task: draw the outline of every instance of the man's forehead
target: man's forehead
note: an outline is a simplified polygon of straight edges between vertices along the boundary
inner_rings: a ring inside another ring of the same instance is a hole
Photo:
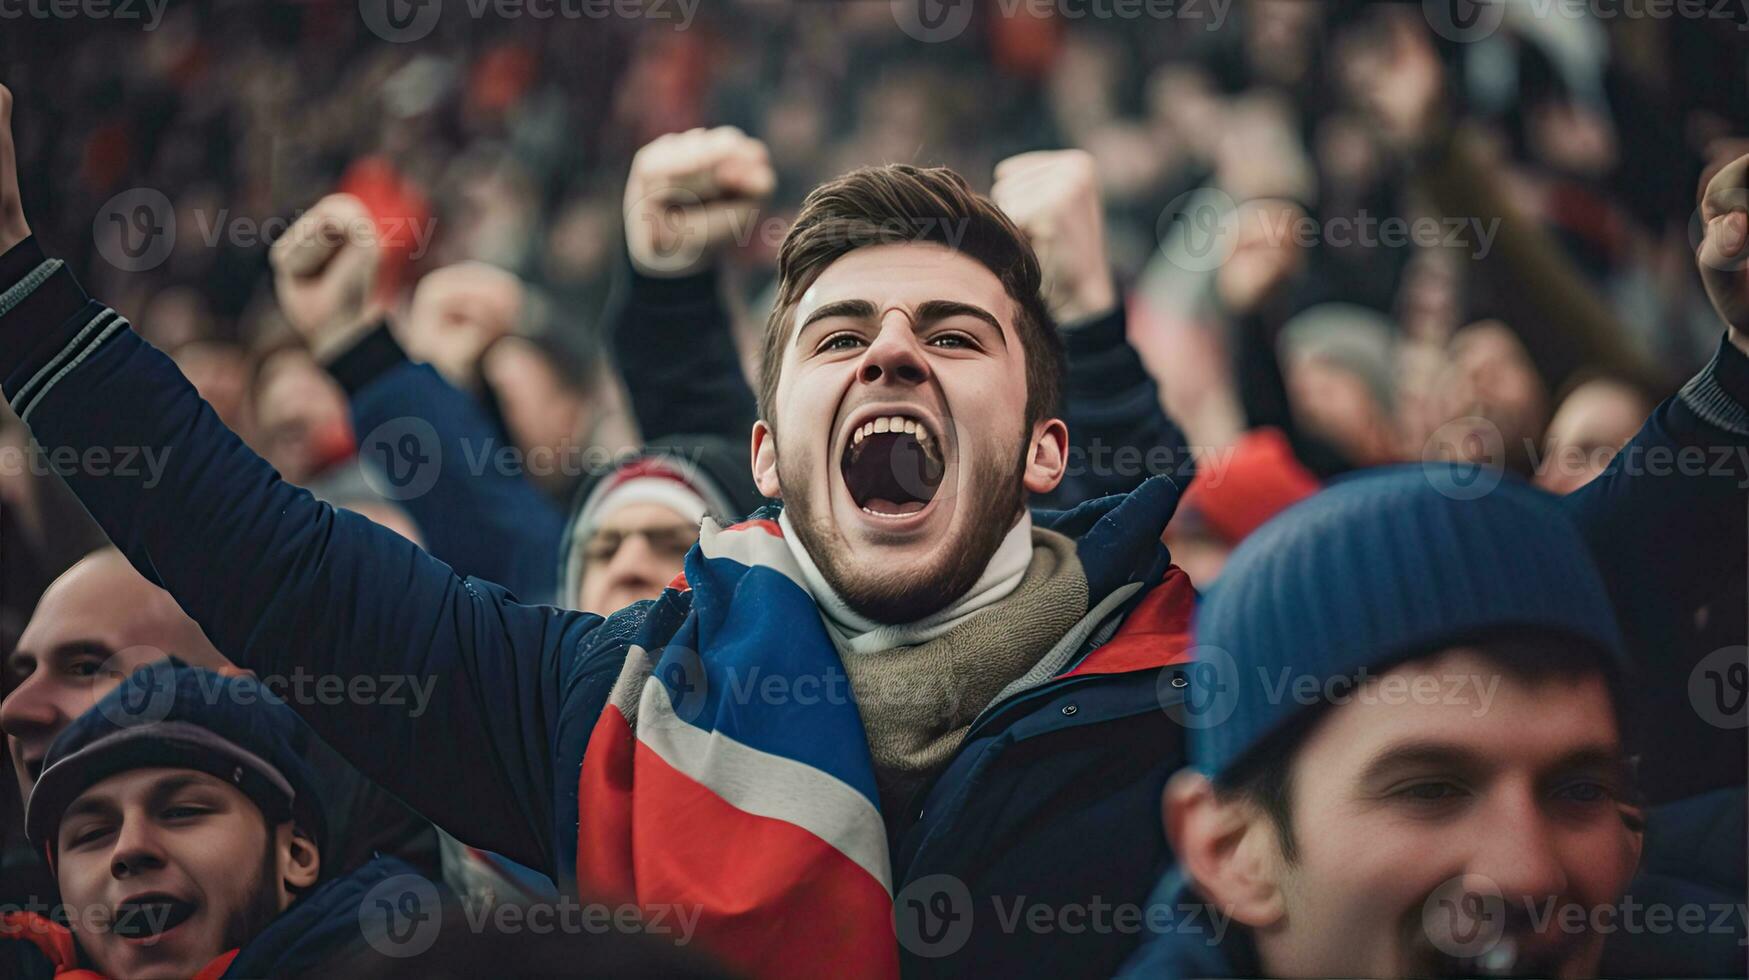
[[[988,311],[1006,326],[1013,323],[1014,307],[1000,280],[985,266],[962,252],[938,244],[917,242],[871,246],[849,252],[824,269],[798,302],[795,323],[804,323],[811,312],[826,304],[851,300],[867,301],[881,312],[894,307],[908,310],[930,300],[950,300],[972,304]]]
[[[1524,677],[1476,656],[1448,655],[1403,665],[1372,676],[1356,688],[1334,688],[1334,708],[1310,738],[1326,751],[1334,750],[1354,766],[1364,765],[1400,745],[1440,745],[1471,755],[1536,765],[1564,758],[1574,752],[1601,746],[1620,746],[1614,708],[1603,675],[1594,672],[1572,677]],[[1320,689],[1318,697],[1332,696]]]

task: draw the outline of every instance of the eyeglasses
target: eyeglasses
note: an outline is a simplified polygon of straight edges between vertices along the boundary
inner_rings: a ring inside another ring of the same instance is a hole
[[[679,561],[698,540],[698,528],[684,525],[671,525],[649,528],[637,528],[624,530],[605,528],[595,533],[586,546],[584,556],[587,563],[596,564],[610,562],[625,542],[632,537],[642,537],[648,547],[656,556]]]

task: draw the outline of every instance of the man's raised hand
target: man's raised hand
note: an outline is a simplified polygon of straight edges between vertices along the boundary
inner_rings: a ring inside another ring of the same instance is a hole
[[[1729,326],[1731,342],[1749,354],[1749,153],[1727,163],[1702,184],[1700,199],[1700,213],[1704,236],[1696,253],[1699,270],[1708,295],[1716,310]]]
[[[0,253],[3,253],[30,236],[31,232],[25,219],[18,182],[16,153],[11,130],[11,121],[13,97],[9,89],[0,84]]]
[[[1043,274],[1043,294],[1048,307],[1058,324],[1067,324],[1105,314],[1117,306],[1115,288],[1106,255],[1098,180],[1093,157],[1083,150],[1029,152],[1005,159],[996,166],[991,198],[1026,233],[1039,258]]]
[[[276,295],[283,313],[318,361],[325,362],[340,354],[373,325],[382,314],[372,299],[380,248],[374,221],[363,203],[349,194],[328,195],[303,215],[273,245],[270,252]]]
[[[623,207],[628,252],[635,267],[647,276],[674,277],[696,273],[710,264],[716,251],[727,243],[748,234],[759,209],[775,188],[776,178],[765,145],[733,126],[663,135],[645,146],[634,155]]]

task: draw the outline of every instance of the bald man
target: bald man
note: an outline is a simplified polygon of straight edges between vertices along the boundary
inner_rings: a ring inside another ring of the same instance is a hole
[[[4,662],[7,696],[0,703],[0,724],[23,798],[27,798],[51,741],[72,721],[139,666],[173,655],[193,665],[215,670],[230,666],[170,595],[141,576],[115,548],[103,548],[77,562],[44,592],[14,651]]]
[[[236,670],[168,593],[147,580],[112,546],[86,555],[44,591],[15,649],[4,662],[4,700],[0,700],[0,727],[23,800],[28,798],[51,742],[73,721],[139,667],[168,656],[214,671]],[[349,767],[323,744],[311,759],[325,778],[325,799],[338,868],[351,868],[377,851],[392,853],[426,869],[436,866],[436,843],[425,822]]]

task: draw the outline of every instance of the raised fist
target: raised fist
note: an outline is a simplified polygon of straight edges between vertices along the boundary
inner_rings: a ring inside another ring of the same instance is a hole
[[[1034,151],[1008,158],[997,165],[991,197],[1027,235],[1042,265],[1044,301],[1060,325],[1105,314],[1117,305],[1116,291],[1106,255],[1098,180],[1093,157],[1083,150]]]
[[[17,175],[17,159],[11,131],[12,93],[4,86],[0,86],[0,254],[29,237],[31,233],[24,216]]]
[[[374,220],[361,201],[348,194],[327,195],[296,221],[271,247],[269,259],[274,272],[275,293],[283,313],[318,361],[325,363],[340,354],[382,315],[371,299],[381,249]]]
[[[513,273],[481,262],[469,261],[443,267],[424,276],[416,287],[401,338],[411,358],[431,364],[453,384],[465,390],[478,386],[483,355],[495,342],[514,331],[526,300],[523,282]]]
[[[1731,329],[1731,341],[1749,352],[1749,153],[1727,163],[1703,183],[1700,196],[1700,217],[1703,223],[1703,237],[1697,253],[1699,270],[1708,295],[1717,311]]]
[[[727,243],[748,234],[757,211],[773,191],[776,180],[765,145],[731,126],[664,135],[640,149],[633,159],[623,209],[628,250],[635,268],[648,276],[675,277],[694,273],[709,265],[717,251]]]

